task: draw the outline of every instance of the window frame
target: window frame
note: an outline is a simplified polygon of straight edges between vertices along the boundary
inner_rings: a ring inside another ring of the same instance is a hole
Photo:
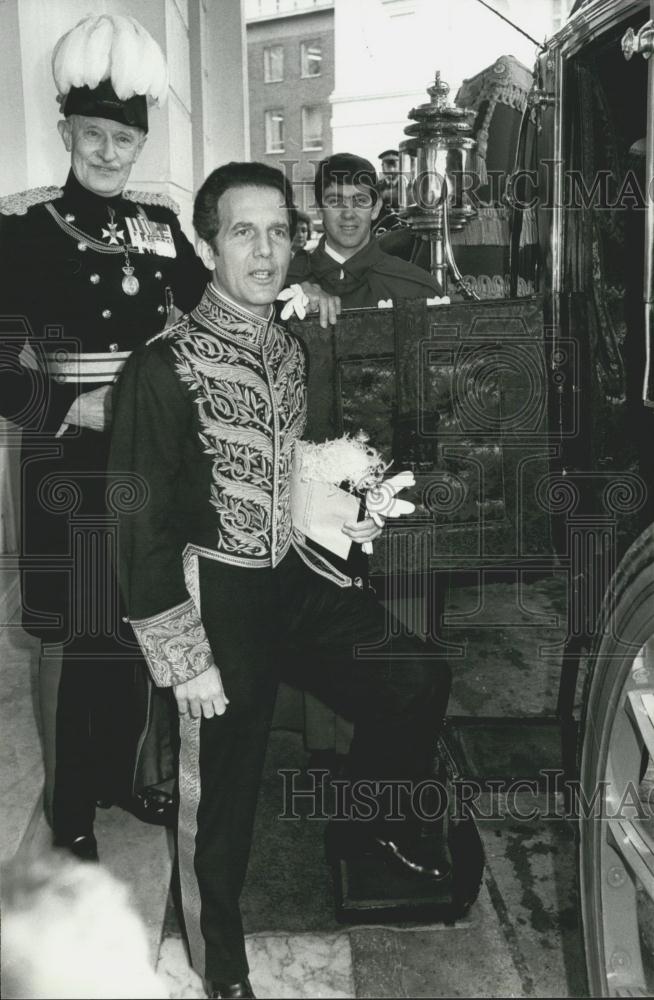
[[[322,38],[318,37],[305,39],[300,42],[300,77],[303,79],[312,79],[317,78],[323,75],[323,60],[324,48]],[[319,68],[319,73],[304,73],[304,52],[312,45],[318,45],[320,49]]]
[[[302,105],[301,110],[301,125],[302,151],[312,152],[324,150],[324,119],[321,106],[312,104],[310,105]],[[320,119],[320,145],[307,145],[305,133],[305,112],[314,112],[318,114]]]
[[[284,109],[278,107],[264,110],[264,143],[265,153],[272,155],[285,152],[285,141],[284,130],[285,118]],[[281,148],[269,148],[268,139],[268,132],[267,123],[269,119],[272,124],[274,114],[279,114],[281,117]]]
[[[265,84],[284,82],[284,68],[285,56],[283,43],[275,43],[271,44],[265,45],[263,49],[263,75]],[[273,49],[277,49],[281,50],[281,77],[274,79],[268,79],[267,74],[267,53],[270,53]]]

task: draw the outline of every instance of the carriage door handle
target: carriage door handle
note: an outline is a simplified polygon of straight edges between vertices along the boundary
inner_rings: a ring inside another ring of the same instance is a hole
[[[637,33],[630,27],[622,38],[621,43],[623,54],[626,60],[630,60],[635,53],[641,53],[645,59],[649,59],[654,49],[654,21],[650,20],[643,25]]]

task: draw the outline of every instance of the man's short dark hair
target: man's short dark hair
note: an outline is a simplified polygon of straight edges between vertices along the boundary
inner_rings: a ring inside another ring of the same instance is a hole
[[[370,190],[374,204],[378,199],[377,184],[377,176],[374,166],[366,159],[353,154],[345,153],[337,153],[321,161],[317,167],[314,184],[316,203],[322,205],[323,192],[333,184],[349,184],[366,187]]]
[[[399,150],[395,149],[386,149],[378,155],[379,159],[383,160],[391,157],[399,159]]]
[[[255,187],[272,188],[278,191],[288,211],[290,237],[294,236],[297,223],[297,211],[294,204],[292,186],[284,174],[276,168],[260,162],[238,162],[232,161],[214,170],[206,179],[198,191],[194,201],[193,224],[198,236],[210,244],[219,231],[218,199],[229,189],[243,187]]]

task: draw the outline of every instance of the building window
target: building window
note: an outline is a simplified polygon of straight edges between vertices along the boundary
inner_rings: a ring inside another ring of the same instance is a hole
[[[302,107],[302,142],[303,150],[319,150],[323,148],[323,126],[321,109],[317,107]]]
[[[272,110],[264,112],[265,136],[265,147],[267,153],[276,153],[284,151],[284,115],[282,110]]]
[[[264,47],[264,83],[280,82],[283,81],[284,65],[284,49],[283,44]]]
[[[301,42],[301,77],[313,77],[321,75],[322,65],[322,45],[320,41],[316,40]]]

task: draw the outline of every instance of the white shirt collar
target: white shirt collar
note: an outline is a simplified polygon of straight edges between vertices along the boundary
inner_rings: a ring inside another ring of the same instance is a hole
[[[338,263],[342,264],[346,262],[347,258],[343,256],[329,246],[329,245],[326,241],[324,248],[327,255],[328,255]]]

